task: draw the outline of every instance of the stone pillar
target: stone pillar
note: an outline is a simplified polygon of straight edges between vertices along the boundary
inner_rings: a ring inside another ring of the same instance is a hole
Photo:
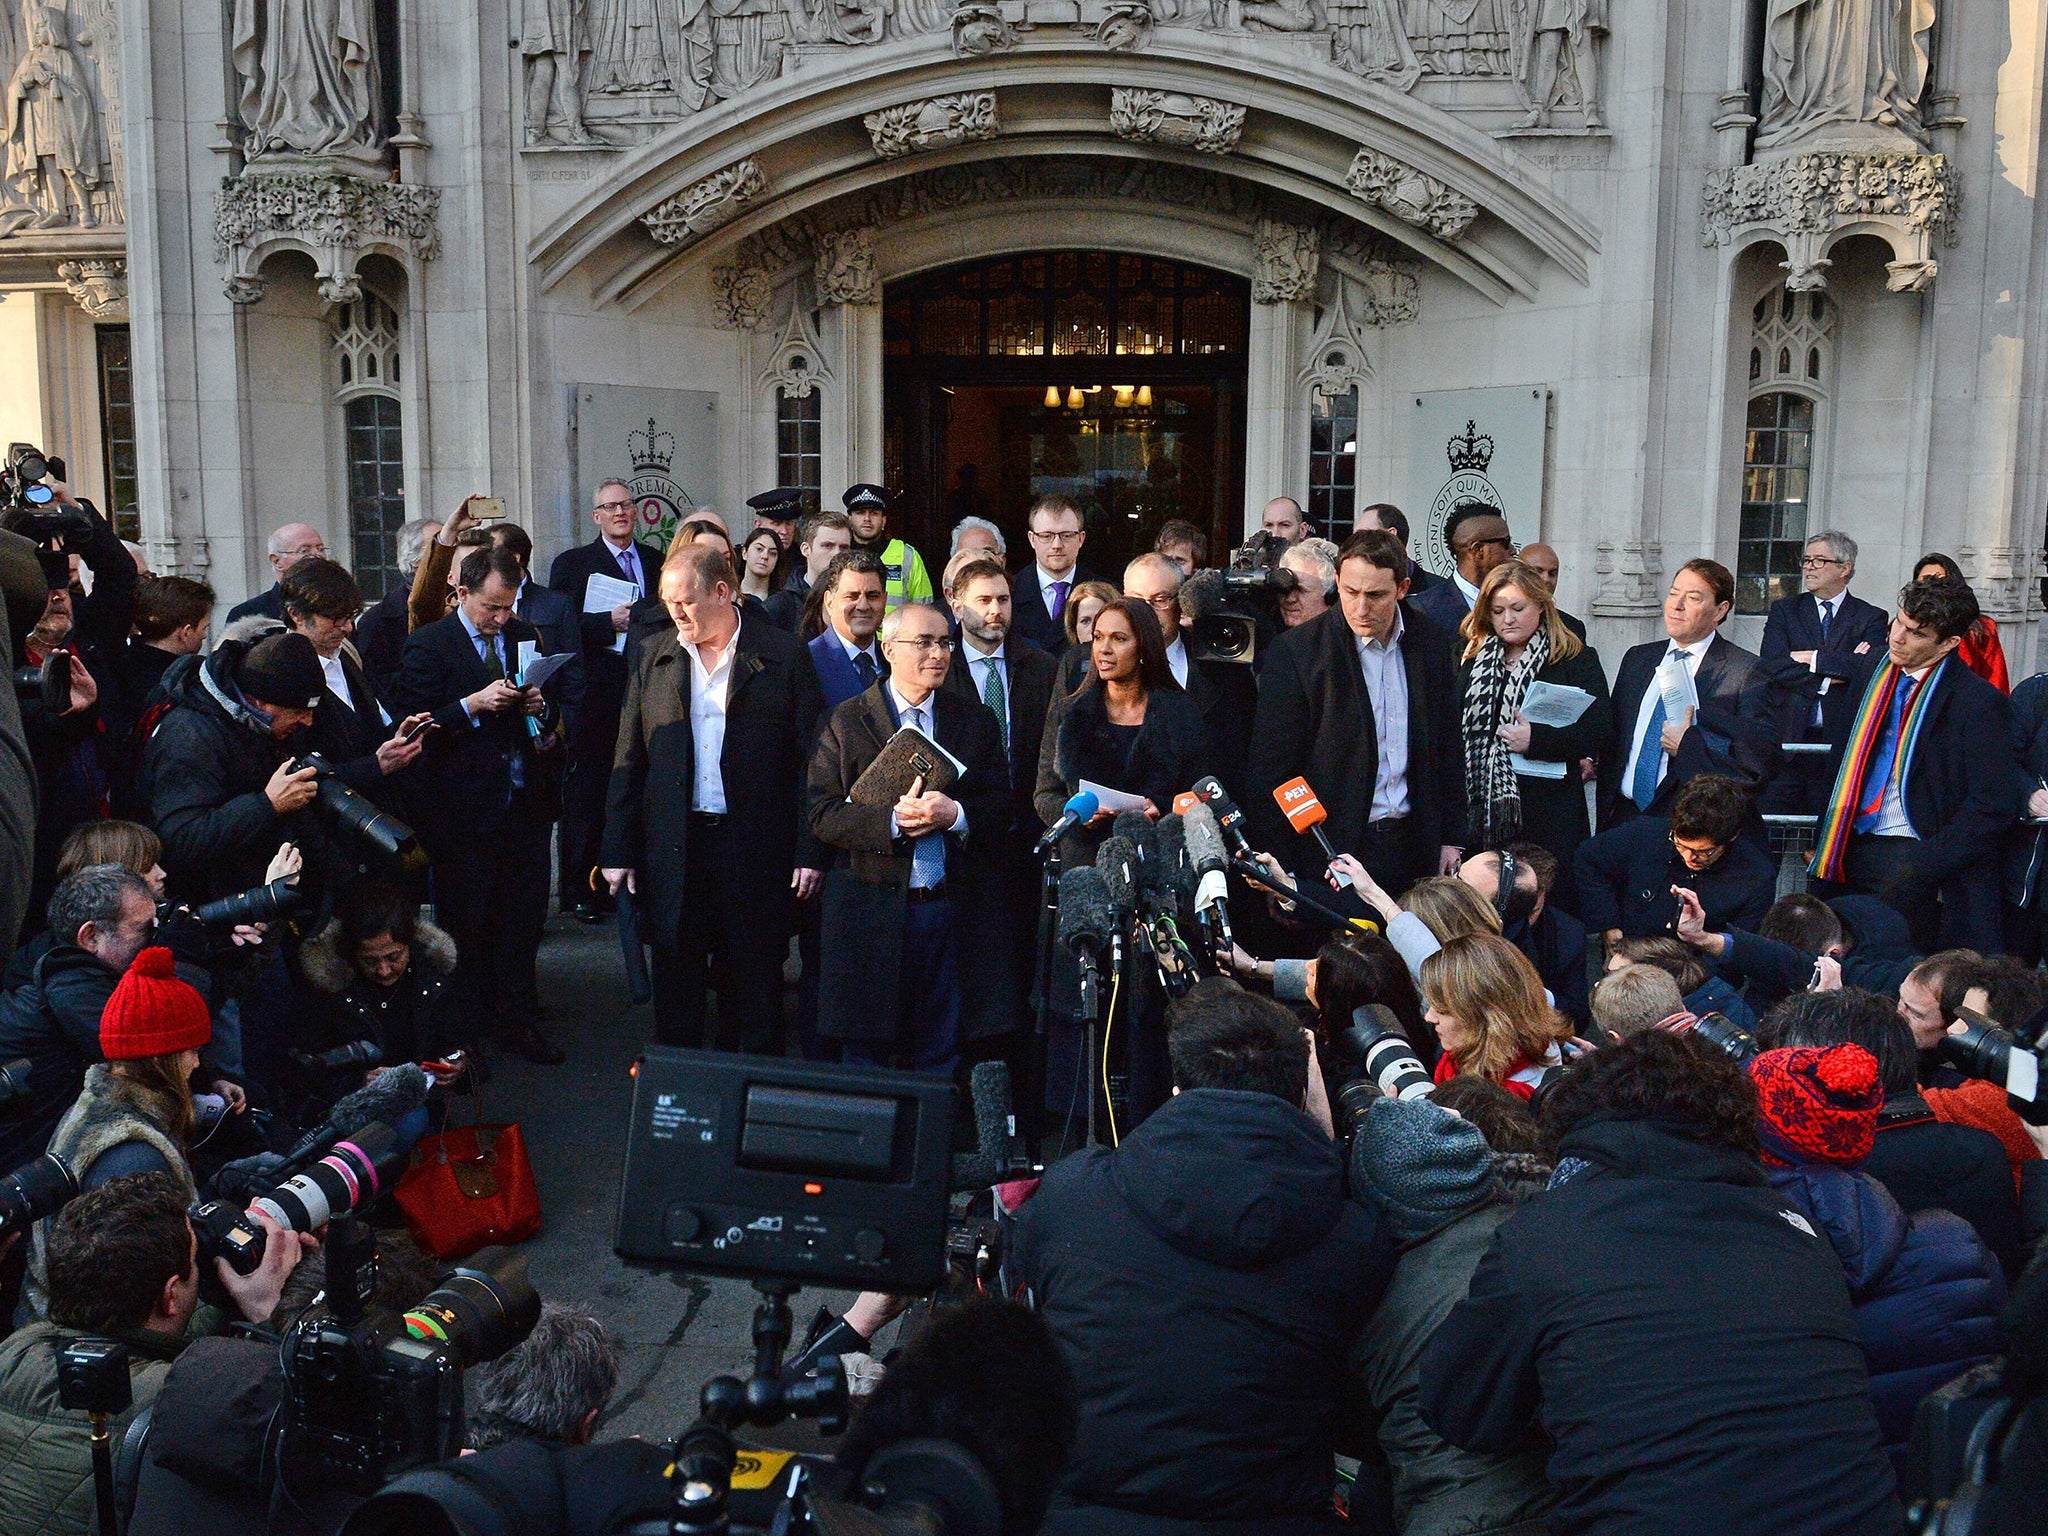
[[[1320,257],[1320,234],[1316,228],[1261,219],[1254,236],[1255,266],[1247,359],[1245,510],[1240,536],[1257,527],[1264,503],[1276,496],[1287,495],[1307,504],[1308,419],[1306,391],[1301,381],[1307,344],[1313,327],[1313,308]]]
[[[858,482],[879,483],[883,472],[883,378],[881,286],[875,255],[875,230],[865,227],[835,232],[822,237],[816,256],[815,289],[824,307],[820,329],[832,357],[836,386],[826,392],[822,424],[823,482],[827,506],[835,488]]]

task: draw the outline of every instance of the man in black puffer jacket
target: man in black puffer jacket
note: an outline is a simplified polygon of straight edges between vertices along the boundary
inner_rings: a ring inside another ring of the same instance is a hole
[[[1561,1079],[1543,1111],[1544,1143],[1557,1160],[1550,1190],[1503,1223],[1461,1300],[1422,1354],[1419,1406],[1430,1427],[1464,1449],[1500,1453],[1527,1445],[1538,1427],[1550,1436],[1551,1530],[1559,1536],[1894,1536],[1904,1523],[1866,1381],[1863,1349],[1842,1268],[1828,1239],[1768,1187],[1759,1161],[1756,1091],[1739,1065],[1704,1042],[1652,1029],[1598,1051]]]
[[[1307,1536],[1330,1527],[1332,1448],[1348,1346],[1384,1290],[1394,1256],[1375,1214],[1345,1199],[1342,1161],[1317,1090],[1318,1119],[1305,1110],[1315,1070],[1305,1033],[1283,1008],[1212,977],[1169,1009],[1169,1052],[1177,1094],[1115,1148],[1091,1147],[1054,1166],[1020,1214],[1010,1274],[1051,1325],[1077,1377],[1081,1417],[1075,1452],[1044,1528],[1044,1536],[1191,1536],[1228,1529],[1232,1536]]]

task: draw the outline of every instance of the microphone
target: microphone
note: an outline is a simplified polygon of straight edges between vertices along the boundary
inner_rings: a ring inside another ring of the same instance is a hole
[[[1141,906],[1147,896],[1156,896],[1159,889],[1159,866],[1160,856],[1154,823],[1140,811],[1128,810],[1117,814],[1112,823],[1112,834],[1125,840],[1132,849],[1134,901]]]
[[[997,1183],[1009,1170],[1009,1151],[1014,1129],[1009,1068],[1004,1061],[977,1062],[971,1072],[970,1089],[977,1132],[976,1152],[956,1155],[952,1158],[952,1188],[955,1193],[985,1188]]]
[[[1052,824],[1034,847],[1034,857],[1043,858],[1055,847],[1063,836],[1075,826],[1091,820],[1100,808],[1098,797],[1091,791],[1081,789],[1067,801],[1058,819]]]
[[[1253,851],[1242,829],[1244,814],[1234,803],[1219,781],[1214,776],[1207,776],[1194,782],[1193,791],[1213,812],[1219,828],[1235,856],[1247,860],[1253,859]]]
[[[419,1065],[408,1061],[382,1071],[374,1080],[337,1100],[325,1122],[303,1135],[286,1154],[263,1153],[228,1163],[220,1169],[209,1187],[220,1197],[242,1197],[293,1178],[331,1150],[339,1142],[374,1124],[393,1128],[426,1102],[432,1081]]]
[[[1138,870],[1138,854],[1128,837],[1112,834],[1099,848],[1095,867],[1104,878],[1114,931],[1119,934],[1136,909]]]
[[[1216,816],[1206,803],[1197,802],[1184,816],[1185,852],[1194,886],[1190,900],[1199,921],[1210,926],[1215,942],[1211,947],[1226,962],[1235,943],[1228,920],[1228,860]]]
[[[1182,815],[1170,813],[1161,817],[1154,827],[1154,843],[1159,853],[1162,891],[1169,894],[1180,912],[1192,912],[1196,905],[1196,884],[1187,841],[1185,820]]]
[[[1273,797],[1297,834],[1312,835],[1329,863],[1334,863],[1338,856],[1322,829],[1322,825],[1327,819],[1327,811],[1304,777],[1298,776],[1274,788]]]
[[[1116,924],[1109,886],[1099,866],[1082,866],[1062,872],[1059,882],[1059,914],[1057,940],[1077,956],[1098,957],[1110,947]]]
[[[1178,595],[1182,613],[1187,623],[1192,624],[1226,605],[1229,599],[1229,585],[1224,571],[1206,568],[1198,571],[1182,583]]]

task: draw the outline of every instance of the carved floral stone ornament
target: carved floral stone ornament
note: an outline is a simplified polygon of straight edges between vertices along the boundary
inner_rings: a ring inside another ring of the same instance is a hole
[[[981,91],[936,97],[885,108],[862,118],[876,153],[886,160],[960,143],[992,139],[1000,132],[994,91]]]
[[[642,218],[652,238],[665,245],[683,245],[728,223],[767,188],[766,179],[751,156],[703,178],[668,199]]]
[[[1323,313],[1307,351],[1309,361],[1301,371],[1300,382],[1313,394],[1329,400],[1361,387],[1374,376],[1362,330],[1353,316],[1351,298],[1352,283],[1340,276],[1335,283],[1334,301]]]
[[[1270,304],[1297,302],[1314,298],[1320,262],[1320,231],[1314,226],[1292,224],[1270,219],[1260,219],[1254,234],[1255,271],[1251,294],[1255,303]]]
[[[94,321],[126,319],[127,313],[128,282],[126,262],[121,260],[62,261],[56,268],[56,274],[71,298]]]
[[[842,305],[879,304],[881,287],[875,249],[875,228],[863,226],[836,231],[822,236],[818,244],[814,274],[819,298],[824,303]]]
[[[1890,290],[1922,292],[1934,282],[1940,268],[1932,253],[1936,233],[1950,246],[1957,242],[1958,181],[1946,157],[1938,154],[1817,152],[1791,156],[1768,164],[1709,170],[1702,196],[1702,243],[1708,247],[1739,243],[1752,234],[1767,234],[1786,245],[1787,287],[1796,292],[1824,289],[1829,247],[1847,233],[1873,233],[1886,240],[1896,257],[1887,267]]]
[[[744,263],[718,265],[713,270],[713,305],[719,324],[726,329],[743,331],[758,330],[767,320],[773,299],[773,276],[760,266]]]
[[[1371,147],[1360,147],[1346,175],[1344,183],[1353,196],[1439,238],[1452,241],[1463,235],[1477,216],[1478,207],[1474,200],[1439,180]]]
[[[1226,154],[1238,146],[1247,110],[1244,106],[1212,98],[1167,91],[1112,88],[1110,126],[1117,137],[1134,142],[1164,145],[1212,154]]]
[[[367,180],[340,172],[270,173],[224,179],[216,203],[214,229],[217,259],[228,268],[223,289],[237,305],[258,302],[265,291],[259,267],[274,246],[285,245],[312,251],[318,268],[322,298],[329,304],[352,302],[361,292],[354,270],[363,253],[378,245],[394,248],[421,261],[439,254],[438,212],[440,193],[436,188]]]

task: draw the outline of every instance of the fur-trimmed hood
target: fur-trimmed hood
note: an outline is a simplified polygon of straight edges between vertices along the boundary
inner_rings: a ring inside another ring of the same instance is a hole
[[[308,982],[320,991],[337,996],[346,991],[357,979],[352,966],[339,952],[340,922],[331,919],[322,929],[302,945],[300,958],[303,971]],[[446,931],[421,918],[411,949],[414,963],[445,976],[453,973],[456,963],[456,943]]]
[[[1082,779],[1143,795],[1163,810],[1209,768],[1204,727],[1199,710],[1183,690],[1163,687],[1152,691],[1127,769],[1108,717],[1102,688],[1084,685],[1068,701],[1058,727],[1056,762],[1061,777],[1070,789]]]

